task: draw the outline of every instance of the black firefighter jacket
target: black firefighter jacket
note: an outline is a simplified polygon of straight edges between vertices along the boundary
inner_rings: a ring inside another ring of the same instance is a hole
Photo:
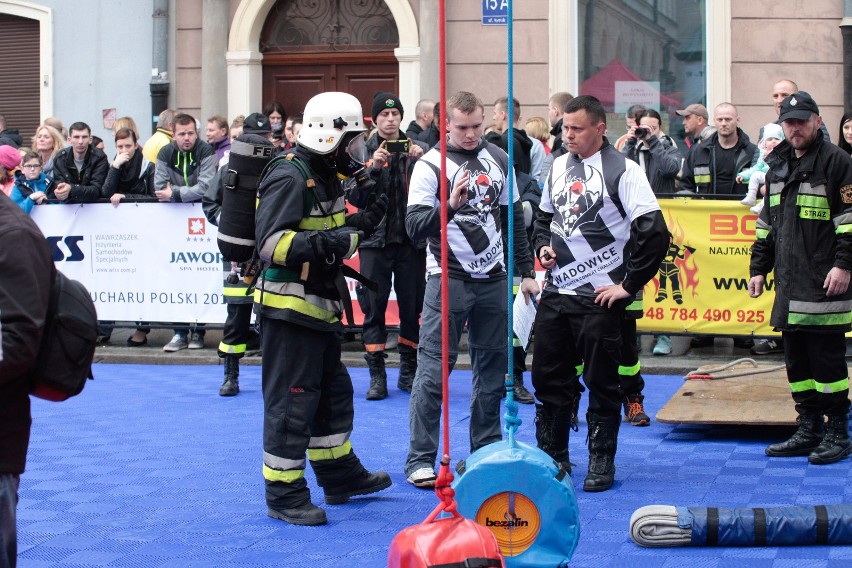
[[[764,198],[764,206],[756,225],[757,239],[753,246],[750,267],[750,276],[767,275],[774,267],[774,284],[775,300],[770,322],[774,328],[786,331],[798,330],[842,332],[849,331],[852,320],[852,285],[843,295],[827,297],[823,288],[825,278],[832,267],[852,270],[852,157],[826,141],[819,132],[815,142],[800,159],[796,159],[793,148],[784,140],[765,159],[770,168],[766,178],[767,192]]]

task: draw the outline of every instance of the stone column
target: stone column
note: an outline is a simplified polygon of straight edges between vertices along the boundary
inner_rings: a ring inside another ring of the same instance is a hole
[[[420,50],[420,91],[419,98],[430,98],[439,101],[439,23],[437,2],[427,1],[420,1],[419,8]]]
[[[228,41],[229,9],[228,0],[203,0],[202,5],[201,77],[201,114],[198,118],[202,125],[202,129],[206,127],[206,119],[216,114],[225,115],[229,122],[233,117],[227,116],[228,109],[227,100],[227,71],[225,55]]]

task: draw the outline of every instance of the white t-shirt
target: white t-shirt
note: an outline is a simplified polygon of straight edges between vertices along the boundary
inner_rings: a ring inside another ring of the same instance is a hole
[[[508,206],[507,167],[508,158],[503,150],[492,144],[484,144],[477,153],[458,151],[447,151],[447,191],[451,192],[456,180],[465,171],[469,172],[468,201],[455,214],[447,225],[448,254],[448,269],[451,274],[473,279],[486,279],[505,275],[500,206]],[[423,205],[435,208],[445,205],[447,199],[439,199],[440,151],[434,147],[415,164],[409,186],[408,206]],[[429,275],[440,273],[440,237],[429,237],[427,252],[427,271]],[[514,200],[518,201],[518,194],[514,193]]]
[[[557,253],[557,263],[550,271],[546,288],[570,295],[594,295],[594,289],[601,286],[617,284],[624,280],[627,259],[624,250],[630,238],[631,222],[640,216],[661,209],[647,179],[638,164],[627,159],[608,145],[583,161],[575,154],[565,154],[555,160],[542,194],[540,210],[554,214],[551,223],[551,246]],[[607,190],[605,179],[617,186]]]

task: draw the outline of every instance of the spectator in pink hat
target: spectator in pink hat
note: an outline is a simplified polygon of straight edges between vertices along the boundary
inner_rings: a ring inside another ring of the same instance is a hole
[[[21,162],[21,154],[15,147],[8,145],[2,145],[0,148],[0,188],[8,198],[15,184],[14,172]]]

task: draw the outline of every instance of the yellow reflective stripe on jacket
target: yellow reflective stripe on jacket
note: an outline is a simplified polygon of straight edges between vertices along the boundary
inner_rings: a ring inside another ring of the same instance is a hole
[[[286,232],[282,230],[274,233],[267,238],[264,242],[260,243],[258,251],[260,258],[266,262],[270,262],[272,257],[279,242],[285,233]]]
[[[352,450],[351,442],[347,440],[343,445],[329,448],[309,448],[307,452],[308,458],[311,461],[333,460],[350,454]]]
[[[852,300],[846,300],[827,302],[810,302],[794,300],[789,303],[789,310],[787,318],[788,323],[795,325],[834,326],[852,323]]]
[[[300,221],[298,228],[305,230],[326,230],[332,228],[341,227],[345,225],[345,211],[328,216],[323,216],[304,218]]]
[[[787,320],[789,324],[794,325],[829,326],[833,326],[846,325],[852,323],[852,313],[822,314],[797,313],[789,311]]]
[[[770,196],[769,203],[770,207],[780,205],[781,199],[781,195],[780,193],[778,194],[771,194]]]
[[[769,233],[769,229],[757,229],[755,230],[756,238],[759,239],[766,239]]]
[[[838,381],[827,383],[822,383],[814,379],[809,379],[790,383],[791,392],[804,392],[813,390],[814,391],[822,393],[834,393],[843,391],[848,389],[849,383],[848,377]]]
[[[341,227],[345,225],[346,206],[344,197],[342,195],[332,200],[314,203],[310,212],[299,223],[298,227],[303,230],[326,230],[332,228]]]
[[[227,286],[223,287],[223,296],[232,296],[237,297],[242,296],[246,296],[246,292],[248,288],[247,284],[242,286]]]
[[[288,230],[286,230],[275,245],[271,256],[272,262],[279,265],[286,266],[287,255],[290,249],[297,232]]]
[[[796,204],[800,206],[817,208],[822,209],[829,209],[830,207],[827,197],[800,193],[797,196]]]
[[[848,213],[843,213],[834,217],[833,221],[835,225],[835,234],[843,234],[852,232],[852,214]]]
[[[697,166],[694,170],[694,182],[697,184],[703,184],[710,183],[712,179],[709,166]]]
[[[327,323],[335,323],[339,321],[340,306],[339,302],[304,293],[304,286],[297,282],[273,283],[266,281],[261,286],[255,289],[254,296],[255,302],[267,307],[283,310],[290,310]],[[272,285],[287,285],[293,294],[281,294],[267,289]]]

